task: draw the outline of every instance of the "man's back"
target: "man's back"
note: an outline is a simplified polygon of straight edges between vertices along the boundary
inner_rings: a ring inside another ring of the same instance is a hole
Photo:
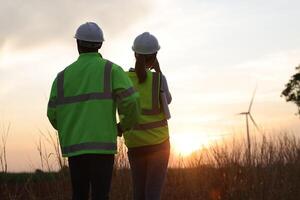
[[[91,22],[87,22],[78,28],[75,35],[78,51],[80,55],[77,61],[72,64],[59,73],[53,83],[48,106],[47,115],[53,127],[58,130],[59,139],[62,153],[64,157],[68,157],[72,186],[73,195],[72,200],[89,200],[90,186],[92,199],[109,199],[109,192],[114,160],[114,155],[117,151],[117,134],[118,130],[128,130],[132,128],[138,120],[139,110],[139,96],[134,90],[131,82],[125,73],[122,68],[102,58],[98,51],[101,47],[104,40],[103,33],[99,26],[95,23]],[[116,109],[118,109],[120,124],[116,124]]]
[[[129,123],[134,126],[138,113],[138,107],[130,111],[126,111],[127,106],[121,106],[125,104],[137,104],[137,95],[133,91],[117,101],[118,93],[130,90],[132,88],[132,84],[120,67],[108,61],[103,59],[99,53],[84,53],[79,55],[79,59],[59,73],[53,85],[50,99],[48,115],[51,122],[52,121],[59,133],[60,142],[63,156],[71,156],[89,153],[110,154],[115,154],[117,149],[116,144],[117,133],[116,118],[116,106],[119,106],[121,111],[125,109],[125,113],[120,114],[127,114],[127,118],[133,119]],[[50,112],[55,108],[55,116]]]

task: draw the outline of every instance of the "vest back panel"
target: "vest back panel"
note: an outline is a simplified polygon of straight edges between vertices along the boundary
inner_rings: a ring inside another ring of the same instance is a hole
[[[112,98],[98,98],[87,99],[77,98],[77,101],[72,101],[72,98],[88,94],[102,94],[106,92],[104,88],[106,87],[105,78],[107,74],[105,71],[105,66],[108,61],[101,58],[98,54],[93,53],[89,54],[80,55],[79,59],[64,70],[63,77],[63,98],[61,98],[63,103],[57,105],[57,124],[60,142],[62,149],[63,156],[72,156],[87,153],[97,153],[112,154],[116,153],[116,138],[117,134],[116,123],[116,106]],[[111,96],[111,81],[109,81],[109,91]],[[109,80],[111,75],[109,72]],[[70,101],[66,101],[69,97]]]
[[[161,110],[160,105],[159,95],[160,89],[160,75],[147,69],[147,77],[146,81],[140,84],[138,81],[138,78],[135,72],[128,72],[128,76],[132,81],[135,89],[140,95],[140,104],[142,109],[142,113],[139,117],[138,124],[143,126],[144,125],[165,121],[166,123],[150,128],[141,129],[137,128],[129,131],[124,134],[125,142],[128,148],[131,148],[143,146],[158,144],[163,142],[169,138],[169,131],[165,116]]]

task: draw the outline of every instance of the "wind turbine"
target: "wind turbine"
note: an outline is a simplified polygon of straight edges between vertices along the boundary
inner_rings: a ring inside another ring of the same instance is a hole
[[[256,127],[258,131],[259,129],[259,128],[253,117],[252,118],[251,110],[253,103],[257,88],[256,86],[252,96],[248,110],[249,111],[239,113],[239,115],[245,115],[246,123],[247,136],[248,152],[248,161],[250,164],[251,154],[251,144],[250,140],[249,125],[249,117],[255,127]]]

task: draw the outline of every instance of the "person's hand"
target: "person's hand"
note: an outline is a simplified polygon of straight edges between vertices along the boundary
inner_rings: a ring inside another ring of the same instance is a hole
[[[160,73],[161,72],[160,67],[160,65],[157,59],[157,57],[152,65],[152,69],[156,70],[155,71]]]

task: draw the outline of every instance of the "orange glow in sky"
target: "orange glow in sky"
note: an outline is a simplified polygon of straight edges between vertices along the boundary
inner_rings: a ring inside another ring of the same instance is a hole
[[[188,156],[196,151],[203,149],[201,148],[209,147],[210,143],[211,144],[218,139],[218,137],[214,137],[214,138],[211,137],[206,134],[200,133],[187,133],[183,134],[176,134],[172,135],[171,140],[170,138],[172,147],[177,155],[184,156]]]
[[[274,1],[270,0],[260,1],[229,1],[167,0],[163,1],[155,0],[131,0],[125,3],[120,0],[108,1],[104,3],[100,0],[87,5],[84,1],[61,1],[59,7],[51,1],[38,1],[29,0],[22,3],[18,1],[3,1],[0,8],[0,13],[4,16],[0,36],[0,123],[11,124],[11,131],[7,143],[8,166],[10,171],[25,171],[39,168],[39,156],[35,146],[40,136],[39,130],[48,130],[55,133],[46,116],[47,104],[51,85],[58,72],[62,70],[77,59],[78,55],[74,34],[79,25],[88,21],[94,21],[102,27],[105,40],[100,51],[103,57],[121,66],[125,71],[134,66],[135,59],[131,48],[134,38],[147,30],[158,38],[161,47],[158,57],[162,71],[166,77],[173,98],[170,108],[172,117],[169,122],[171,146],[176,154],[187,156],[221,138],[214,135],[235,132],[245,137],[245,118],[236,114],[247,110],[255,85],[258,86],[252,110],[252,114],[259,126],[273,132],[288,131],[296,133],[300,132],[299,117],[295,115],[297,107],[291,103],[286,103],[280,94],[286,84],[295,71],[294,67],[300,64],[300,40],[299,11],[300,1]],[[250,133],[254,127],[250,124]]]

